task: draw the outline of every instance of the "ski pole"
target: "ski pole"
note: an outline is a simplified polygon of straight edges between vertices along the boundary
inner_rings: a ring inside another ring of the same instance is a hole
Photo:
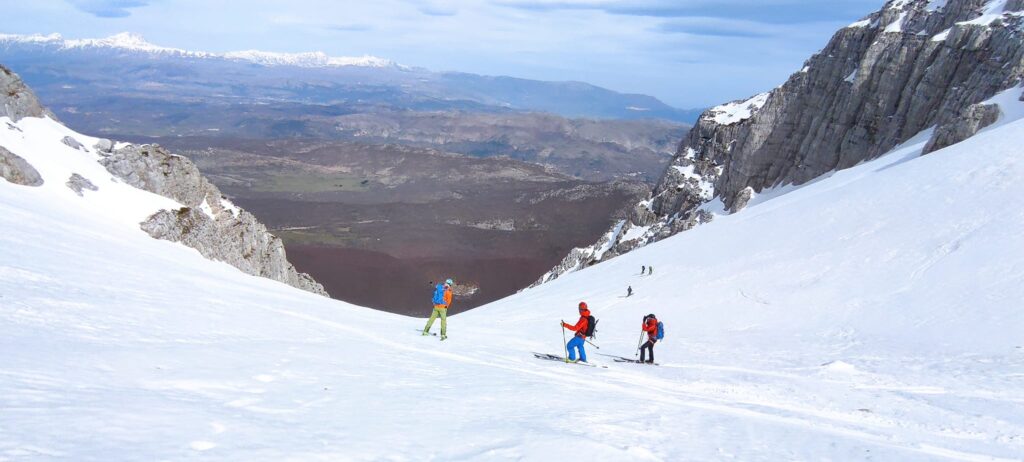
[[[567,343],[565,337],[564,321],[563,319],[560,323],[560,329],[562,333],[563,337],[563,348],[566,354],[565,359],[568,359],[568,348]]]
[[[600,347],[589,340],[585,340],[586,342],[587,343],[593,346],[597,349],[600,349]]]
[[[644,332],[642,331],[639,338],[638,343],[635,354],[635,356],[639,356],[640,350],[641,345],[643,341],[643,338]]]

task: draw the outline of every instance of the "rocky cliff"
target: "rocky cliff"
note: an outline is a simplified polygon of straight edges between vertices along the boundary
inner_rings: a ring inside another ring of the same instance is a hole
[[[188,159],[170,153],[155,145],[138,146],[101,139],[88,147],[73,135],[53,142],[69,147],[95,159],[115,177],[131,186],[174,200],[183,207],[173,210],[159,210],[140,224],[140,228],[155,238],[179,242],[195,249],[207,258],[225,262],[249,274],[273,279],[313,293],[326,295],[323,287],[306,274],[297,272],[287,260],[282,242],[274,236],[251,214],[231,204],[214,185],[210,183]],[[21,119],[37,117],[53,117],[14,73],[0,65],[0,117],[10,118],[4,129],[22,132],[16,123]],[[36,169],[23,158],[0,145],[0,177],[12,183],[27,186],[41,186],[45,180]],[[97,185],[77,173],[66,180],[66,186],[80,196],[86,191],[98,191]]]
[[[287,260],[283,243],[250,213],[235,206],[211,183],[204,177],[189,159],[170,153],[156,145],[131,145],[103,153],[100,163],[111,173],[132,186],[173,199],[185,206],[176,210],[161,210],[141,224],[142,229],[155,238],[179,242],[196,249],[205,257],[225,262],[249,274],[273,279],[313,293],[328,295],[323,287],[307,274],[298,272]]]
[[[1024,43],[1021,30],[1024,19],[1024,0],[889,0],[881,10],[837,32],[829,43],[781,86],[748,99],[728,103],[706,111],[688,135],[648,200],[640,203],[626,222],[616,224],[612,234],[613,244],[599,243],[590,249],[605,248],[604,252],[577,251],[537,283],[556,278],[568,269],[583,267],[691,228],[714,218],[712,212],[733,213],[743,209],[753,196],[773,188],[803,184],[821,176],[879,156],[922,132],[930,136],[927,153],[969,138],[999,117],[998,108],[985,102],[999,92],[1018,86],[1024,73]]]
[[[34,93],[30,91],[20,78],[5,66],[0,65],[0,117],[5,116],[16,122],[24,117],[40,117],[47,116],[56,120],[55,116],[41,105]]]

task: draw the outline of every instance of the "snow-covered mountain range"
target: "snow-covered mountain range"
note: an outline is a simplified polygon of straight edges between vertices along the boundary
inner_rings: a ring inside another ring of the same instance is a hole
[[[540,283],[703,224],[724,212],[738,212],[760,196],[771,197],[879,156],[931,128],[926,153],[966,139],[999,119],[1005,107],[991,99],[1005,90],[1019,98],[1019,85],[1024,75],[1024,2],[1001,0],[890,0],[878,11],[838,31],[823,50],[813,56],[783,84],[771,91],[709,109],[700,117],[648,199],[638,203],[629,219],[615,224],[602,241],[573,251],[560,265],[540,279]]]
[[[140,34],[125,32],[98,39],[65,39],[59,34],[42,35],[38,34],[30,35],[0,34],[0,44],[22,44],[41,45],[61,50],[92,49],[103,49],[137,53],[201,59],[223,59],[245,61],[268,66],[291,66],[312,68],[319,67],[342,67],[346,66],[369,67],[385,67],[406,68],[387,59],[366,55],[359,57],[333,57],[319,51],[296,53],[285,53],[251,50],[221,53],[188,50],[159,46],[148,42]]]
[[[71,98],[88,110],[77,85],[87,85],[98,100],[137,94],[151,99],[198,98],[230,105],[240,100],[258,99],[267,102],[293,102],[322,105],[341,104],[390,107],[402,110],[451,110],[498,113],[511,111],[528,112],[547,112],[571,118],[628,119],[660,119],[692,123],[701,111],[674,108],[651,96],[617,92],[578,81],[550,82],[502,76],[489,76],[460,72],[439,72],[402,65],[379,57],[333,57],[320,52],[282,53],[253,50],[223,53],[185,50],[156,45],[131,32],[100,39],[66,39],[59,35],[0,35],[0,61],[17,72],[47,100],[60,101]],[[178,78],[186,68],[189,79]]]
[[[419,335],[425,321],[348,305],[241,271],[180,243],[154,239],[138,225],[158,209],[181,210],[181,202],[136,188],[102,166],[104,141],[75,133],[52,119],[22,91],[0,113],[0,293],[0,458],[15,460],[382,460],[793,460],[1012,461],[1024,454],[1024,310],[1024,212],[1013,202],[1024,194],[1024,121],[1016,98],[1000,99],[1000,120],[964,142],[921,156],[933,132],[926,131],[880,157],[780,196],[751,203],[745,210],[479,309],[448,318],[449,340]],[[582,299],[601,321],[588,357],[595,367],[537,360],[532,352],[561,354],[564,340],[555,323],[573,320]],[[658,367],[616,362],[609,355],[634,358],[642,315],[654,312],[666,326],[666,339],[655,348]],[[240,212],[216,200],[197,211],[218,221]],[[639,276],[640,265],[654,267],[653,275]],[[424,314],[431,307],[425,287]]]

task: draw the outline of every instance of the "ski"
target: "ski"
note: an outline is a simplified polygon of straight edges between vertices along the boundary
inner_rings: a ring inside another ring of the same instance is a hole
[[[613,358],[614,362],[627,363],[640,364],[661,365],[658,363],[653,363],[641,362],[640,360],[624,358]]]
[[[616,362],[625,363],[644,364],[648,364],[637,359],[623,357],[619,356],[603,354],[601,353],[597,353],[599,354],[610,357]],[[657,363],[651,363],[654,365],[660,365]]]
[[[533,352],[534,356],[539,359],[565,362],[565,358],[561,356],[551,354],[539,353]]]
[[[591,367],[596,367],[607,368],[607,366],[599,365],[592,364],[584,362],[567,362],[565,358],[561,356],[551,354],[543,353],[539,353],[533,352],[534,356],[539,359],[560,362],[568,364],[572,364]]]

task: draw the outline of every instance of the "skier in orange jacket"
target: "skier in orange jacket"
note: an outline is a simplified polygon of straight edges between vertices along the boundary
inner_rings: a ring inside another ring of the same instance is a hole
[[[583,362],[587,362],[584,346],[589,325],[591,313],[588,308],[586,302],[580,302],[578,306],[579,308],[580,318],[576,324],[571,325],[562,321],[562,327],[570,330],[574,332],[574,338],[567,343],[568,357],[567,361],[572,362],[576,362],[576,352],[578,349],[579,355],[579,360]]]

